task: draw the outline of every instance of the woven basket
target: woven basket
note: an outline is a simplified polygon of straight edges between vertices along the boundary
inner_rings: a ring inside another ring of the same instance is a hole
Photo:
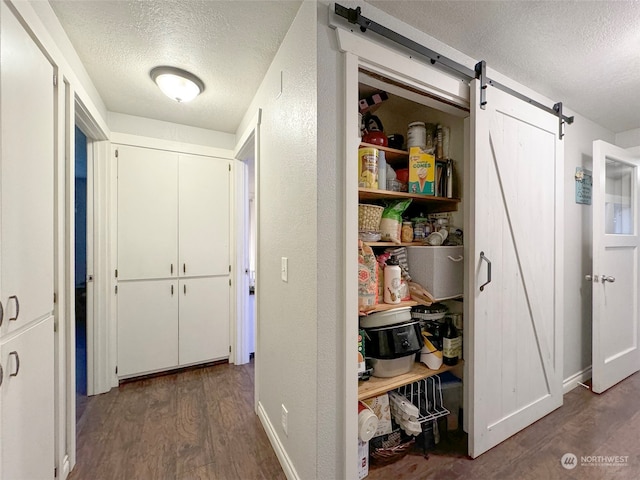
[[[399,460],[405,456],[412,448],[415,442],[415,438],[412,438],[406,442],[393,447],[385,448],[379,448],[373,449],[370,453],[372,463],[379,466],[389,464]]]
[[[358,204],[358,223],[359,231],[379,231],[380,223],[384,209],[382,206],[367,204]]]

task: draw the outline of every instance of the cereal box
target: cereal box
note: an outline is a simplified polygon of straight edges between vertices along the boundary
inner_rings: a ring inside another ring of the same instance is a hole
[[[411,147],[409,154],[409,183],[408,187],[409,193],[414,193],[418,194],[431,195],[435,195],[435,159],[434,155],[426,152],[419,147]]]

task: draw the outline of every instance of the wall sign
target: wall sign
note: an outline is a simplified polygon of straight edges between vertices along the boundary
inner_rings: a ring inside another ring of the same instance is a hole
[[[579,204],[591,205],[592,197],[592,171],[580,167],[576,167],[575,178],[575,201]]]

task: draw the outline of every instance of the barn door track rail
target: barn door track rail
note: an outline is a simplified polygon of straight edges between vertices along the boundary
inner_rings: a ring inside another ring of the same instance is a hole
[[[453,72],[459,77],[468,82],[474,79],[478,79],[481,85],[480,100],[480,106],[483,110],[487,105],[486,92],[489,85],[547,112],[558,117],[559,127],[559,139],[563,138],[565,124],[573,124],[574,116],[568,117],[564,115],[562,102],[557,103],[551,107],[542,104],[502,84],[487,77],[486,72],[486,61],[479,61],[473,70],[446,57],[396,32],[361,15],[361,8],[348,8],[335,3],[335,14],[345,19],[350,23],[360,26],[362,32],[369,30],[410,50],[428,58],[433,65],[438,64],[448,70]]]

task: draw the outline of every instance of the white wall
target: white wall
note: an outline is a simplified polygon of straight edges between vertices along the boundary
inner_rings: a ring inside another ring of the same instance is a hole
[[[256,376],[259,410],[273,428],[271,432],[284,451],[291,468],[302,479],[316,478],[316,432],[318,424],[317,347],[317,289],[318,239],[317,216],[316,77],[316,5],[304,1],[237,132],[246,132],[260,107],[263,111],[260,132],[260,153],[257,166],[258,196],[258,254],[256,292],[257,296],[258,338],[256,357]],[[284,403],[288,411],[288,437],[281,428],[281,407]],[[281,281],[281,257],[288,257],[288,283]],[[282,71],[283,89],[279,96]]]
[[[583,381],[590,377],[592,328],[591,283],[584,280],[585,275],[592,273],[592,206],[575,203],[575,167],[582,167],[592,171],[592,144],[594,140],[602,139],[608,142],[614,142],[614,134],[600,126],[576,114],[574,124],[567,126],[565,130],[565,166],[564,170],[565,194],[564,204],[565,236],[564,262],[565,266],[564,286],[565,304],[564,331],[564,381],[571,380]],[[576,376],[586,370],[584,377]],[[575,386],[575,382],[570,382],[570,386]]]
[[[615,134],[615,144],[623,148],[629,148],[633,147],[640,146],[640,128],[631,130]]]
[[[187,144],[206,146],[231,150],[235,147],[235,134],[216,131],[141,117],[108,111],[107,120],[111,132],[123,133],[136,136],[153,138]]]

